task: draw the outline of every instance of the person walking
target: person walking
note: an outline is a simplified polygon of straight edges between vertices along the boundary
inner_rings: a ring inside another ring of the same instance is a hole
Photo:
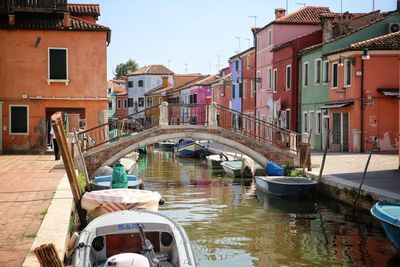
[[[55,123],[56,122],[59,117],[60,119],[60,114],[58,113],[56,113],[51,116],[51,128],[50,133],[52,146],[54,151],[55,159],[56,160],[60,160],[60,155],[61,155],[59,147],[57,141],[54,131],[53,127],[53,123]]]

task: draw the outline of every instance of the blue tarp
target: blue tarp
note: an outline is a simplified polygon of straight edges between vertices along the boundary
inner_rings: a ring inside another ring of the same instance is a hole
[[[284,176],[284,168],[283,168],[275,163],[271,161],[270,160],[267,164],[266,168],[266,172],[268,176]]]

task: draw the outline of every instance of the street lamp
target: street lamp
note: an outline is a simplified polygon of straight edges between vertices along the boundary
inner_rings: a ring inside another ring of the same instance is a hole
[[[338,63],[338,67],[339,65],[340,67],[344,65],[341,54],[339,57]]]
[[[368,53],[368,48],[364,48],[363,55],[362,56],[362,60],[369,60],[370,58],[369,54]]]

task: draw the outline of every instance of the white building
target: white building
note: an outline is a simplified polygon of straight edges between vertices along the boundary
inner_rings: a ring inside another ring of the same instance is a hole
[[[174,85],[174,73],[163,65],[150,65],[141,68],[133,72],[128,74],[128,114],[132,114],[144,110],[146,107],[145,99],[144,95],[151,90],[161,85],[163,77],[168,77],[169,84]],[[138,114],[137,118],[142,118],[144,114]]]

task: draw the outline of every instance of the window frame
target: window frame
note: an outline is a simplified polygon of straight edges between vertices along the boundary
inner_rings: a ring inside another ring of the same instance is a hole
[[[260,71],[257,71],[256,74],[256,81],[255,79],[256,85],[256,90],[255,90],[256,92],[260,90],[261,84],[261,82],[258,82],[257,79],[258,79],[262,76],[261,75]]]
[[[302,133],[308,133],[308,111],[303,111],[302,114]]]
[[[339,71],[338,66],[338,62],[332,62],[331,75],[331,89],[337,89],[338,87],[338,75]],[[334,78],[334,68],[335,70],[334,66],[336,66],[336,80]],[[334,86],[334,83],[336,82],[336,86]]]
[[[273,71],[273,93],[276,93],[277,92],[278,82],[277,76],[278,78],[277,68],[274,68]]]
[[[314,84],[317,85],[321,84],[322,82],[322,78],[321,74],[322,72],[321,70],[322,66],[322,62],[321,58],[317,58],[319,59],[315,59],[314,64]],[[319,61],[319,64],[320,68],[318,69],[317,67]],[[319,77],[319,82],[317,79],[318,75]]]
[[[243,97],[243,98],[247,98],[247,91],[246,93],[247,89],[247,80],[243,80],[243,88],[242,86],[243,90],[243,95],[242,93]]]
[[[70,80],[69,79],[69,60],[68,62],[69,53],[68,48],[62,47],[48,47],[48,76],[47,81],[49,86],[52,83],[58,82],[61,83],[65,83],[65,85],[68,85]],[[52,79],[50,76],[50,51],[53,50],[65,50],[66,52],[66,79]]]
[[[254,84],[256,81],[254,80],[250,80],[250,96],[253,97],[254,97],[255,93],[255,89]]]
[[[268,41],[267,40],[268,47],[272,46],[272,29],[270,29],[267,31],[267,35]]]
[[[250,67],[250,55],[247,55],[246,60],[246,68],[249,69]]]
[[[286,83],[285,81],[286,91],[287,91],[291,90],[292,80],[291,82],[292,77],[291,68],[291,64],[287,64],[289,65],[286,65]],[[290,70],[289,75],[289,80],[288,77],[288,69]],[[289,81],[289,85],[288,87],[288,83]]]
[[[272,77],[272,67],[268,67],[267,72],[268,85],[268,89],[271,90],[273,88],[272,81],[273,80]]]
[[[128,81],[128,88],[133,88],[133,81]]]
[[[117,99],[117,109],[121,109],[121,99]]]
[[[322,115],[321,110],[317,110],[315,114],[316,114],[316,127],[315,134],[321,134],[322,130]]]
[[[351,87],[352,81],[352,67],[351,60],[348,58],[344,60],[344,73],[343,86],[346,87]],[[347,80],[349,80],[349,82],[347,85]]]
[[[329,80],[330,76],[329,74],[330,72],[330,65],[329,60],[324,60],[322,64],[322,84],[325,85],[329,84],[330,78]],[[328,67],[326,71],[325,65],[326,66]]]
[[[139,88],[144,87],[144,81],[145,80],[141,79],[139,80],[138,81],[138,86]],[[141,85],[140,86],[140,84],[141,84]]]
[[[303,79],[302,83],[303,87],[308,87],[309,85],[309,62],[307,61],[303,63],[303,68],[302,75]],[[306,72],[306,68],[307,70],[307,75]]]
[[[14,105],[9,105],[9,135],[29,135],[29,105],[21,105],[18,104]],[[26,111],[27,121],[26,129],[27,129],[25,133],[16,133],[12,132],[12,112],[11,114],[12,107],[26,107]]]
[[[145,107],[145,98],[143,97],[138,97],[138,107],[143,107],[141,108]]]
[[[128,99],[127,101],[127,99],[123,99],[123,108],[126,109],[127,109],[128,104],[127,106]]]

